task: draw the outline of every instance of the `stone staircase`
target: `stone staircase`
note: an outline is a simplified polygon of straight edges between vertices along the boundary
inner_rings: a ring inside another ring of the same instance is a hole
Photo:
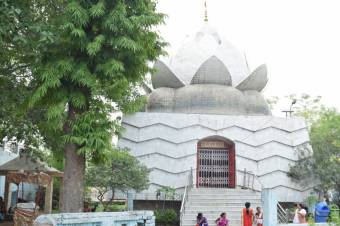
[[[216,225],[214,222],[219,216],[221,212],[226,212],[229,220],[229,226],[241,226],[241,211],[244,206],[245,202],[251,202],[251,207],[255,210],[256,206],[261,206],[261,193],[259,192],[237,188],[238,189],[202,188],[192,188],[188,193],[188,197],[182,217],[182,226],[196,226],[196,216],[200,211],[206,217],[210,226]]]

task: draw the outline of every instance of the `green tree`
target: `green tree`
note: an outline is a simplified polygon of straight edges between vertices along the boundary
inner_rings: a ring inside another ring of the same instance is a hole
[[[47,119],[50,126],[56,130],[62,130],[65,156],[63,199],[62,204],[62,212],[75,212],[82,211],[84,196],[84,186],[85,158],[97,163],[107,160],[108,153],[113,152],[111,142],[113,134],[119,133],[119,126],[110,113],[119,110],[125,113],[137,110],[143,101],[135,88],[143,79],[146,73],[150,71],[148,62],[156,59],[162,52],[163,45],[158,34],[152,28],[162,22],[164,16],[155,12],[155,3],[149,0],[135,1],[91,1],[79,0],[69,2],[65,6],[62,14],[50,22],[57,27],[57,33],[53,33],[53,40],[42,54],[41,64],[33,70],[33,78],[32,82],[38,84],[30,100],[29,106],[45,106],[47,110]]]
[[[311,125],[310,134],[311,145],[314,152],[307,148],[304,148],[301,152],[300,160],[295,165],[291,167],[289,174],[290,176],[303,182],[311,178],[319,182],[318,188],[324,195],[327,191],[335,189],[340,192],[340,169],[340,115],[337,111],[331,109],[323,110],[318,116],[316,121]]]
[[[279,102],[279,97],[277,96],[272,96],[268,98],[266,98],[266,102],[267,102],[271,110],[273,110],[275,105]]]
[[[292,106],[292,110],[294,111],[294,116],[298,116],[303,117],[306,121],[309,127],[315,122],[318,120],[322,112],[326,110],[325,106],[321,103],[322,96],[313,96],[304,93],[299,95],[293,94],[286,96],[286,98],[292,101],[293,101],[297,102]]]
[[[43,142],[43,140],[36,123],[41,119],[43,109],[36,109],[29,111],[27,115],[24,110],[23,105],[27,97],[31,95],[34,88],[34,83],[29,83],[32,78],[31,69],[39,61],[41,48],[48,38],[50,33],[46,31],[47,25],[46,21],[47,15],[51,15],[55,8],[51,1],[43,0],[29,0],[25,1],[15,0],[4,0],[0,2],[0,47],[1,51],[0,58],[0,88],[1,92],[0,109],[0,140],[6,139],[16,142],[20,142],[24,144],[26,150],[39,147]]]
[[[96,163],[108,161],[108,154],[113,151],[111,143],[112,135],[120,133],[120,127],[112,115],[113,111],[132,112],[138,110],[144,101],[136,87],[142,82],[146,73],[150,71],[149,62],[154,60],[163,53],[162,48],[165,44],[154,27],[163,22],[164,15],[156,12],[156,6],[153,0],[128,1],[94,0],[51,1],[47,0],[10,1],[5,0],[0,3],[1,11],[0,44],[4,53],[0,58],[0,76],[8,85],[8,89],[24,87],[18,90],[19,97],[11,98],[10,107],[5,114],[19,110],[14,101],[20,97],[33,114],[33,119],[25,115],[6,119],[6,125],[13,125],[13,131],[20,131],[20,127],[13,122],[22,120],[38,132],[30,137],[42,137],[43,144],[51,144],[53,152],[63,150],[65,162],[64,168],[62,212],[77,212],[83,209],[85,160]],[[19,138],[14,133],[13,137]],[[28,132],[34,131],[28,128]],[[4,130],[4,134],[10,134]]]
[[[112,158],[111,158],[109,163],[100,165],[90,164],[86,171],[86,185],[91,188],[95,188],[98,193],[97,197],[100,202],[104,207],[105,211],[111,205],[114,200],[114,195],[117,190],[124,192],[126,192],[131,189],[136,191],[140,191],[148,188],[149,184],[148,175],[149,177],[149,172],[147,168],[139,162],[136,158],[132,156],[125,150],[117,151],[111,154]],[[110,200],[107,201],[103,198],[111,192]]]

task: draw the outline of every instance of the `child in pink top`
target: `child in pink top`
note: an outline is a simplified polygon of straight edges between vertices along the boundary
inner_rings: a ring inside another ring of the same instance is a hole
[[[226,226],[230,225],[228,223],[228,219],[226,217],[226,213],[224,212],[220,214],[220,217],[214,222],[218,225],[216,226]]]

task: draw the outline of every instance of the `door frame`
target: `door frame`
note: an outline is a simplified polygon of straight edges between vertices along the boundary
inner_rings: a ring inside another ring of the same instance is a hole
[[[198,182],[199,180],[199,149],[213,149],[211,150],[218,149],[224,149],[230,153],[228,153],[229,161],[229,173],[228,171],[229,183],[227,187],[228,188],[235,188],[236,186],[236,168],[235,147],[235,143],[232,141],[223,137],[216,136],[210,137],[209,137],[202,139],[197,142],[196,155],[196,187],[198,188],[200,187]],[[221,145],[221,142],[223,142],[223,145]]]

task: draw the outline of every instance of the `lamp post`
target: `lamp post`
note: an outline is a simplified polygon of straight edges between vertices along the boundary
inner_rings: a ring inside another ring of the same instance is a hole
[[[293,112],[295,111],[292,111],[292,107],[295,103],[296,105],[297,100],[295,99],[293,99],[291,103],[290,108],[289,110],[285,110],[281,111],[284,112],[286,116],[287,119],[289,113],[289,117],[291,117]]]

